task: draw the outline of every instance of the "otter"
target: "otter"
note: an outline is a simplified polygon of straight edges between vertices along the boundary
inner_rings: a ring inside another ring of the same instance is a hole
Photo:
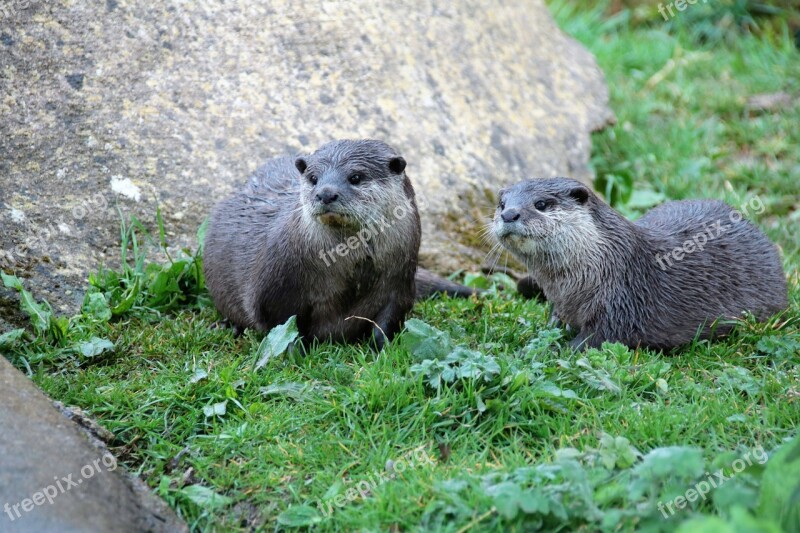
[[[632,348],[641,347],[665,350],[691,342],[694,338],[707,339],[728,333],[733,325],[723,320],[738,318],[747,311],[762,321],[789,306],[787,284],[777,247],[753,224],[724,202],[712,200],[670,201],[652,209],[633,223],[625,218],[578,181],[566,178],[527,180],[501,191],[491,230],[502,245],[526,265],[531,278],[521,280],[526,290],[537,284],[553,307],[553,315],[578,333],[571,341],[572,348],[598,347],[604,342],[620,342]]]
[[[416,296],[423,297],[439,291],[462,297],[472,291],[427,272],[416,273],[421,230],[414,190],[405,172],[406,162],[391,146],[377,140],[341,140],[328,143],[309,156],[275,158],[258,169],[239,192],[220,202],[211,213],[204,243],[204,276],[214,304],[238,332],[248,327],[264,332],[296,315],[298,329],[306,347],[310,341],[357,342],[369,340],[378,351],[400,330]],[[423,279],[418,293],[414,276],[418,275]]]

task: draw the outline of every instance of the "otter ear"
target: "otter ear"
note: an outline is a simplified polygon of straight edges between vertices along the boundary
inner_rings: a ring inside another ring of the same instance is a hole
[[[303,174],[307,168],[307,163],[304,158],[300,157],[298,158],[297,158],[295,162],[295,166],[300,173]]]
[[[403,157],[398,156],[393,158],[389,162],[389,167],[390,171],[396,174],[402,174],[406,167],[406,162]]]
[[[581,186],[577,186],[570,191],[569,195],[576,200],[579,204],[585,204],[588,199],[590,194],[589,190],[585,187]]]

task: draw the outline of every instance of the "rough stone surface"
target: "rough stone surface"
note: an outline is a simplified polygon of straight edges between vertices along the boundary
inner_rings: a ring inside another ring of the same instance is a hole
[[[73,0],[5,0],[0,7],[0,261],[5,271],[32,278],[31,289],[61,307],[74,309],[87,271],[118,256],[119,221],[116,206],[149,222],[160,204],[174,244],[193,244],[195,230],[215,201],[239,185],[262,161],[277,155],[307,151],[335,138],[381,138],[399,149],[409,162],[408,173],[428,207],[423,213],[422,264],[442,271],[474,267],[485,258],[477,231],[489,214],[495,190],[524,177],[566,175],[589,181],[590,133],[612,121],[603,77],[590,54],[556,27],[542,0],[471,0],[447,3],[434,0],[274,1],[113,0],[89,2]],[[5,310],[0,320],[13,320]]]
[[[75,424],[60,413],[32,382],[0,356],[0,387],[3,405],[0,414],[0,531],[11,533],[56,531],[61,532],[176,532],[187,531],[186,527],[164,503],[153,496],[109,458],[107,450],[97,442],[91,443]]]

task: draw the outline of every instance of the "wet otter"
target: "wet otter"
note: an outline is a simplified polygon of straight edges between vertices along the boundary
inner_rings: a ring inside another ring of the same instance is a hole
[[[558,318],[579,332],[572,342],[572,347],[598,347],[605,341],[617,341],[632,347],[666,349],[690,342],[696,337],[707,338],[729,332],[731,325],[723,322],[711,327],[716,319],[737,318],[747,311],[762,320],[788,307],[787,284],[777,249],[759,229],[722,201],[707,200],[671,201],[653,209],[633,223],[624,218],[580,182],[565,178],[527,180],[501,191],[492,229],[499,241],[528,267],[533,282],[540,286]]]
[[[415,279],[421,230],[413,187],[405,172],[406,162],[394,149],[382,142],[371,140],[329,142],[310,156],[275,158],[256,171],[242,190],[217,205],[211,214],[205,240],[204,267],[207,284],[216,308],[236,327],[266,331],[296,315],[298,328],[305,342],[317,339],[352,343],[371,339],[379,350],[400,328],[415,299]],[[455,294],[466,289],[425,272],[423,296],[439,290]]]

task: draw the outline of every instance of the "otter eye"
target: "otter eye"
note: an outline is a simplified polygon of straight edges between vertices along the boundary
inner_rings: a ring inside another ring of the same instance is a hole
[[[499,205],[499,209],[501,210],[505,209],[505,203],[504,201],[500,201]]]
[[[312,185],[316,185],[318,181],[317,177],[314,175],[308,175],[307,178],[310,184]]]
[[[356,185],[363,181],[363,175],[359,173],[358,173],[351,175],[348,179],[348,180],[351,184]]]
[[[543,211],[545,210],[547,205],[545,201],[540,200],[536,202],[535,201],[534,207],[539,211]]]

